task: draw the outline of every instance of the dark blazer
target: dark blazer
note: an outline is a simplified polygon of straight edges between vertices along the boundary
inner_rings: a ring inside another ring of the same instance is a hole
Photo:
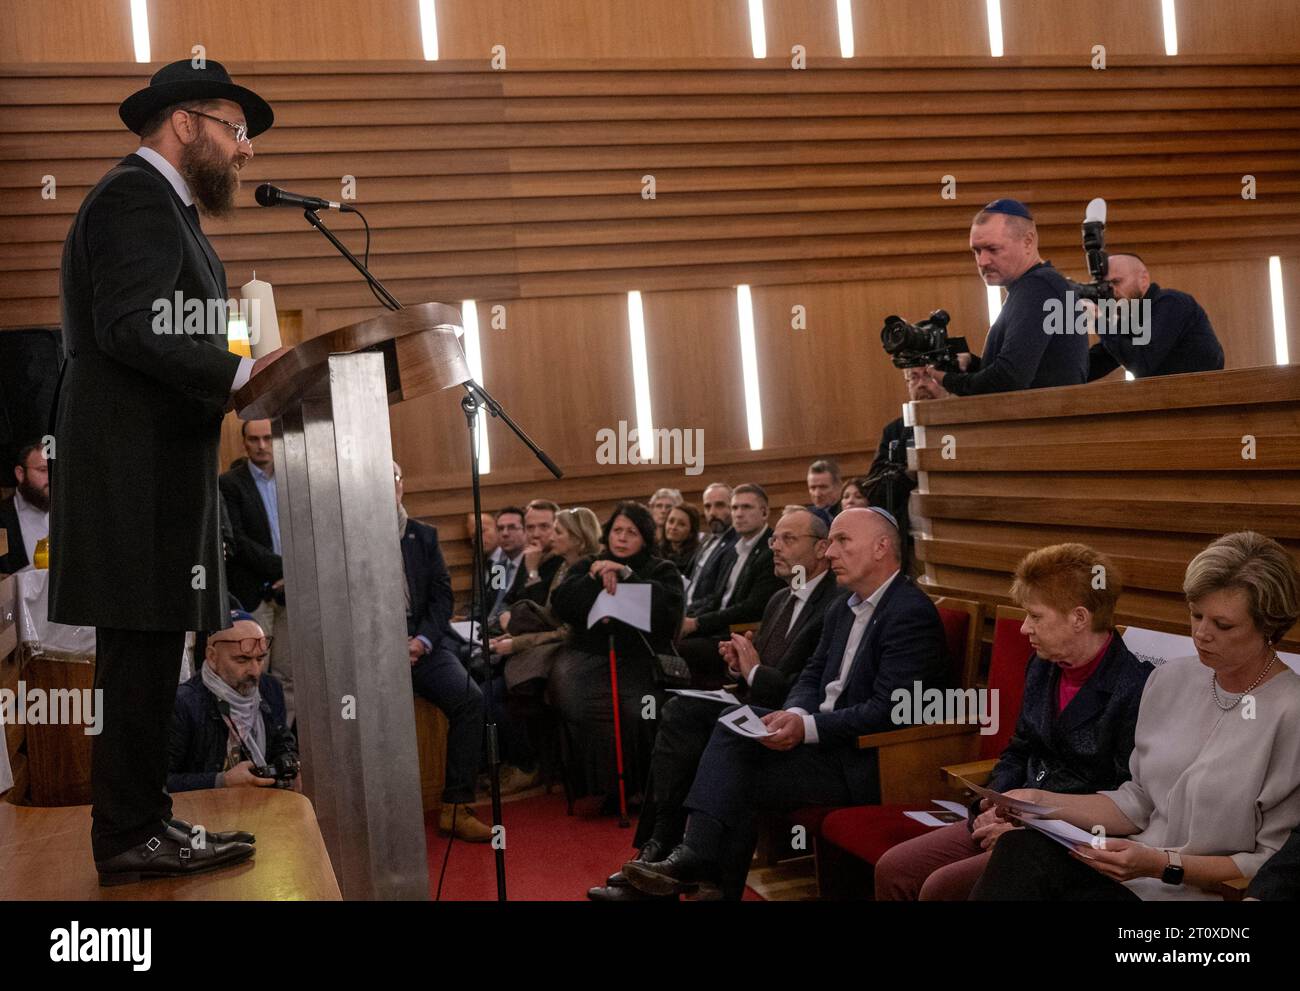
[[[773,553],[767,542],[772,533],[771,527],[766,527],[751,550],[739,574],[731,597],[726,608],[721,605],[729,575],[737,560],[735,543],[719,553],[716,571],[716,579],[709,597],[703,601],[697,600],[687,613],[697,620],[697,635],[718,636],[725,635],[730,624],[757,622],[762,616],[767,603],[785,584],[774,572]]]
[[[274,552],[269,519],[248,463],[244,462],[219,477],[219,485],[234,536],[233,554],[227,565],[227,583],[230,592],[236,596],[247,611],[256,610],[263,600],[262,591],[266,583],[280,580],[283,576],[282,557]]]
[[[12,574],[26,567],[29,563],[18,517],[14,497],[12,496],[0,502],[0,529],[7,531],[8,550],[6,554],[0,556],[0,575]]]
[[[753,641],[761,662],[755,670],[752,685],[742,681],[737,688],[737,696],[747,703],[774,709],[780,708],[820,640],[828,607],[838,596],[847,599],[849,593],[837,585],[834,574],[827,570],[817,583],[798,615],[792,631],[779,630],[775,621],[785,607],[793,593],[787,586],[771,597],[764,612],[760,627]]]
[[[453,595],[450,575],[441,551],[436,527],[408,518],[401,545],[405,576],[410,595],[411,609],[407,616],[407,638],[420,635],[429,640],[435,652],[445,637],[450,635],[450,623],[453,612]]]
[[[628,583],[650,583],[653,587],[651,595],[651,631],[647,633],[616,620],[598,623],[595,629],[588,629],[587,617],[604,585],[588,574],[594,560],[609,559],[607,555],[579,559],[571,568],[566,578],[551,593],[551,612],[574,630],[571,643],[576,649],[607,656],[609,631],[613,630],[618,658],[650,659],[651,653],[671,653],[673,639],[681,625],[683,590],[680,574],[670,562],[645,554],[635,559],[632,576]]]
[[[987,787],[998,792],[1019,788],[1034,788],[1063,793],[1090,793],[1117,788],[1130,778],[1129,761],[1134,745],[1134,732],[1143,688],[1153,666],[1136,658],[1125,646],[1120,635],[1113,631],[1111,643],[1100,664],[1059,716],[1055,706],[1061,677],[1059,666],[1034,655],[1027,668],[1020,714],[1012,738],[994,768]]]
[[[217,706],[217,697],[203,684],[201,673],[197,673],[179,687],[169,733],[167,790],[172,793],[216,787],[216,775],[222,771],[226,759],[229,730]],[[296,738],[285,725],[286,713],[282,687],[275,678],[263,673],[259,681],[261,700],[260,710],[266,729],[266,758],[269,763],[285,752],[298,753]]]
[[[51,533],[50,619],[64,624],[162,631],[225,629],[229,622],[219,521],[217,468],[221,421],[241,359],[227,350],[224,319],[203,320],[200,332],[155,333],[155,324],[167,330],[154,301],[174,302],[177,293],[196,307],[227,298],[226,274],[197,222],[161,173],[139,156],[129,154],[84,199],[65,243],[60,277],[63,338],[67,354],[55,400],[52,430],[59,455],[50,462],[52,500]]]
[[[1280,850],[1265,862],[1251,882],[1246,896],[1266,901],[1287,901],[1294,902],[1300,900],[1300,827],[1297,827]]]
[[[828,685],[838,674],[855,617],[847,596],[836,598],[827,611],[821,640],[785,702],[784,709],[798,708],[814,716],[820,746],[833,751],[840,759],[855,805],[878,801],[874,751],[856,749],[859,735],[901,728],[891,720],[892,693],[899,688],[912,692],[916,681],[924,687],[944,687],[950,681],[944,630],[934,603],[906,575],[898,574],[886,589],[867,626],[849,670],[847,681],[831,712],[819,712]]]
[[[531,585],[527,584],[528,572],[522,561],[503,603],[506,608],[521,600],[527,600],[542,605],[546,603],[552,579],[563,564],[563,558],[555,553],[540,561],[537,571],[541,579]]]
[[[729,528],[720,535],[719,544],[705,560],[704,556],[705,550],[703,546],[697,552],[692,568],[693,574],[686,576],[697,584],[693,604],[698,606],[707,602],[717,584],[720,564],[728,549],[732,548],[740,537],[733,528]]]

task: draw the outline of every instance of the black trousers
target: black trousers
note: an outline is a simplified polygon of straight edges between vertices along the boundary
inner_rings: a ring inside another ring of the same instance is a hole
[[[168,735],[177,693],[185,633],[97,628],[95,690],[102,692],[102,731],[92,739],[92,847],[95,860],[105,860],[161,834],[171,816],[172,800],[165,787],[168,767]]]
[[[466,668],[450,650],[440,647],[420,658],[412,668],[413,689],[421,696],[442,710],[449,722],[443,797],[443,804],[465,804],[474,802],[476,790],[476,778],[484,724],[484,702],[481,690],[469,675]]]
[[[970,900],[1011,901],[1139,901],[1138,896],[1124,885],[1105,876],[1070,856],[1067,849],[1039,832],[1026,828],[1004,833],[999,837],[984,871],[970,895]]]
[[[727,706],[707,700],[673,695],[661,708],[659,724],[650,763],[650,775],[646,790],[646,796],[633,842],[638,850],[655,835],[657,823],[662,823],[660,838],[670,849],[680,841],[685,822],[684,803],[718,718]]]
[[[678,641],[676,646],[679,654],[686,661],[692,675],[691,688],[714,689],[722,686],[727,678],[726,664],[719,652],[719,646],[723,638],[705,635],[694,634]]]

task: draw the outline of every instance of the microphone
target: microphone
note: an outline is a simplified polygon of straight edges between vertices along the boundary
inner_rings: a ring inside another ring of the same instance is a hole
[[[351,206],[315,197],[304,196],[288,192],[268,183],[264,183],[256,188],[255,195],[256,202],[262,207],[286,206],[310,210],[332,209],[342,212],[356,212]]]

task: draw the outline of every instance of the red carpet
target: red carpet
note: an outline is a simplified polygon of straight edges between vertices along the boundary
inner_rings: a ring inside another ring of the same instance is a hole
[[[566,816],[564,796],[558,792],[503,803],[507,895],[510,901],[586,901],[586,889],[600,882],[634,854],[631,844],[635,828],[619,829],[616,817],[589,819]],[[490,844],[454,842],[451,846],[441,897],[442,901],[487,901],[496,899],[494,852]],[[430,897],[436,894],[440,871],[448,848],[448,838],[437,831],[436,817],[426,818],[426,837],[429,853]],[[481,821],[490,822],[490,806],[480,805],[474,809]],[[757,895],[747,890],[746,899],[757,899]]]

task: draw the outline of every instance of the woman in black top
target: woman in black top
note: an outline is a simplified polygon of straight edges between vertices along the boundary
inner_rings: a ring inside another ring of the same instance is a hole
[[[683,503],[670,509],[664,524],[664,538],[658,547],[658,556],[671,562],[684,577],[688,575],[700,545],[699,535],[701,514],[696,507],[688,503]]]
[[[602,530],[606,550],[594,558],[584,558],[572,565],[564,582],[552,592],[551,607],[555,616],[572,628],[572,638],[554,662],[549,683],[550,700],[558,710],[571,746],[570,773],[576,778],[577,794],[592,799],[582,805],[592,811],[616,800],[616,774],[613,735],[613,709],[609,665],[610,637],[615,647],[625,774],[629,795],[639,791],[647,768],[656,720],[644,717],[647,696],[654,696],[655,711],[662,700],[657,694],[654,677],[657,653],[672,653],[672,640],[682,618],[683,584],[675,566],[653,555],[655,525],[648,509],[639,503],[625,502],[617,506]],[[587,617],[602,590],[615,594],[622,584],[651,584],[651,628],[647,633],[617,620],[605,619],[588,628]]]

